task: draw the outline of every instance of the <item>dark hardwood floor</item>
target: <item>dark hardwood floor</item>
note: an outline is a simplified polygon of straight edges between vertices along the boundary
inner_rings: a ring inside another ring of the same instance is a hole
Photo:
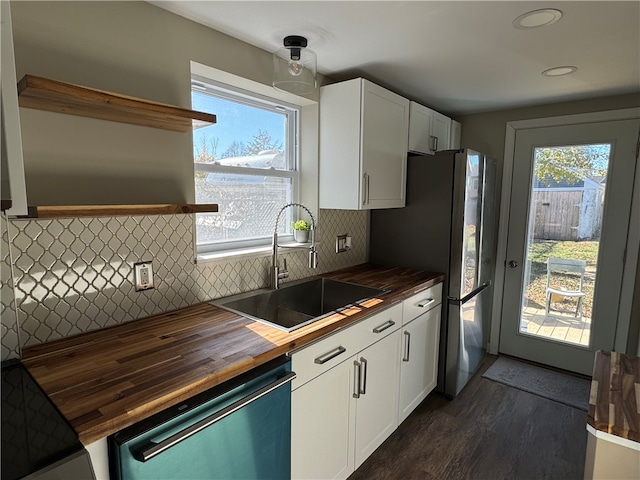
[[[497,356],[487,356],[479,370],[459,396],[450,401],[438,394],[432,393],[361,467],[348,480],[405,479],[475,479],[482,480],[515,479],[582,479],[586,448],[586,412],[483,378],[482,373],[496,360]]]

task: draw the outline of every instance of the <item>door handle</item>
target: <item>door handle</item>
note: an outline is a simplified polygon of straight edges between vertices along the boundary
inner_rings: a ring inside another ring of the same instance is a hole
[[[517,261],[513,260],[512,260],[508,262],[508,266],[511,268],[517,268],[519,264],[518,263]]]
[[[143,449],[134,452],[134,458],[141,462],[145,462],[186,439],[219,421],[231,414],[296,378],[296,372],[290,372],[284,376],[246,396],[192,425],[158,443],[152,442]]]
[[[367,177],[367,173],[363,173],[362,193],[362,204],[365,205],[366,203],[366,193]]]
[[[420,301],[417,305],[418,307],[423,308],[429,305],[435,301],[434,297]]]
[[[316,358],[315,357],[314,363],[321,365],[338,356],[345,352],[346,352],[346,348],[339,346],[339,347]]]
[[[367,174],[367,179],[366,190],[367,196],[366,203],[369,204],[370,202],[370,175]]]
[[[380,333],[391,327],[395,325],[395,322],[392,320],[388,320],[388,321],[381,325],[373,329],[373,333]]]
[[[363,197],[362,201],[363,205],[365,205],[369,204],[370,198],[370,176],[366,171],[363,175]]]
[[[363,357],[360,358],[363,369],[362,378],[362,386],[360,390],[360,395],[365,395],[366,393],[367,379],[367,360]]]
[[[447,297],[448,301],[452,303],[456,303],[460,304],[464,303],[486,289],[491,285],[491,281],[487,281],[482,285],[478,287],[462,298],[454,297]]]
[[[436,151],[437,143],[437,137],[435,136],[430,136],[431,142],[431,150],[435,152]]]
[[[405,352],[404,356],[402,360],[404,362],[408,362],[410,357],[410,332],[406,331],[404,332],[405,338]]]
[[[354,360],[354,389],[353,398],[360,398],[361,368],[361,364],[356,360]]]

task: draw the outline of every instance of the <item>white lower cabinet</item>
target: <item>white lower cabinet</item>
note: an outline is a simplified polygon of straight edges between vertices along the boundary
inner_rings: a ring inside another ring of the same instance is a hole
[[[292,354],[292,368],[305,383],[301,385],[294,382],[292,396],[292,479],[346,479],[398,426],[398,405],[400,337],[400,328],[402,321],[402,305],[395,305],[321,341]]]
[[[399,353],[399,331],[395,331],[357,355],[357,362],[361,369],[361,393],[356,402],[355,451],[355,465],[356,469],[371,455],[398,426],[398,404],[399,372],[397,360]]]
[[[440,324],[440,309],[439,306],[420,316],[402,328],[402,338],[403,342],[399,397],[399,422],[404,421],[407,417],[426,397],[435,388],[437,381],[437,366]]]
[[[353,444],[352,434],[354,430],[355,416],[352,412],[355,400],[352,396],[353,388],[353,361],[355,357],[351,357],[351,361],[345,361],[292,392],[292,440],[291,444],[292,478],[341,479],[347,478],[354,470],[354,457],[350,453],[349,446]]]
[[[436,386],[437,381],[442,291],[442,284],[437,284],[412,296],[404,301],[343,330],[292,353],[292,368],[298,374],[292,385],[292,479],[345,479],[367,459]]]
[[[417,294],[403,302],[403,319],[400,373],[399,402],[399,423],[405,420],[410,413],[418,406],[435,387],[437,383],[441,312],[442,283]]]

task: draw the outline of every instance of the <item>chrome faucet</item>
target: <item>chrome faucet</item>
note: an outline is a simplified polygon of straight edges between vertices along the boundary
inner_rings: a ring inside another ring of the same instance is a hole
[[[309,268],[317,268],[317,251],[315,245],[315,237],[316,223],[313,215],[307,207],[299,203],[288,203],[281,208],[276,218],[275,226],[273,234],[272,247],[272,265],[270,271],[270,285],[272,289],[279,289],[280,280],[288,277],[289,275],[286,264],[286,258],[284,261],[284,267],[282,271],[278,265],[278,237],[278,227],[280,216],[287,208],[296,206],[304,209],[309,214],[312,223],[310,236],[311,240],[311,244],[309,248],[309,260],[308,264]]]

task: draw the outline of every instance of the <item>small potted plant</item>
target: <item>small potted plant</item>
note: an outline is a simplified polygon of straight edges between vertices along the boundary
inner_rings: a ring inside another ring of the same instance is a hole
[[[292,227],[294,231],[294,240],[299,243],[307,243],[309,239],[309,234],[311,227],[309,223],[304,220],[299,220],[292,223]]]

